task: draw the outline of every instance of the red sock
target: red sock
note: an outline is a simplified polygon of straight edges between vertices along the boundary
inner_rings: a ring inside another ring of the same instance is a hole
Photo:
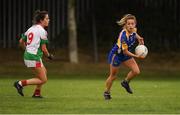
[[[21,80],[22,86],[26,86],[27,84],[27,80]]]
[[[40,96],[40,89],[36,89],[34,92],[34,95],[36,95]]]

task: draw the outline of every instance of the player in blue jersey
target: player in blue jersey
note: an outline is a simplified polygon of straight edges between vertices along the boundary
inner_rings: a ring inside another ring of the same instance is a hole
[[[140,73],[139,67],[138,66],[134,58],[142,58],[141,56],[135,55],[136,54],[132,53],[134,43],[135,45],[136,39],[139,43],[140,44],[144,44],[144,39],[137,34],[136,22],[136,18],[134,15],[130,14],[126,14],[121,20],[117,22],[118,24],[118,25],[122,26],[122,30],[119,35],[117,42],[113,47],[110,52],[108,56],[108,61],[110,65],[110,73],[106,81],[106,88],[104,94],[104,98],[107,100],[111,99],[110,90],[112,86],[113,81],[117,78],[116,77],[120,64],[122,64],[131,69],[129,73],[128,73],[126,77],[121,83],[122,87],[124,87],[128,93],[132,94],[133,93],[131,87],[130,89],[129,83],[131,80],[133,78]]]

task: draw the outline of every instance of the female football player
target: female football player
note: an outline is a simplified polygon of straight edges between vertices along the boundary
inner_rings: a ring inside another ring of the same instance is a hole
[[[16,88],[18,93],[22,96],[24,96],[23,91],[23,87],[29,85],[36,85],[36,87],[34,93],[32,97],[38,98],[42,98],[41,93],[41,91],[42,85],[46,83],[47,81],[47,73],[46,69],[43,64],[42,59],[43,54],[49,59],[51,60],[53,57],[53,55],[49,53],[46,46],[48,42],[46,29],[44,28],[48,27],[49,21],[48,11],[41,11],[37,10],[34,14],[33,21],[34,24],[22,35],[20,40],[19,41],[20,45],[24,50],[25,48],[24,57],[24,62],[27,67],[32,69],[35,73],[35,77],[31,79],[17,81],[14,83],[14,87]]]
[[[132,53],[133,47],[132,47],[137,39],[139,43],[140,44],[144,44],[144,39],[137,34],[136,22],[136,18],[134,15],[130,14],[126,14],[121,20],[116,23],[122,27],[122,30],[119,35],[117,42],[113,47],[110,52],[108,56],[108,61],[110,65],[110,73],[106,81],[106,89],[104,93],[104,98],[107,100],[111,99],[110,90],[113,82],[116,78],[116,77],[120,64],[122,64],[131,69],[129,73],[128,73],[126,77],[121,83],[122,87],[124,87],[128,93],[132,94],[133,93],[129,85],[130,80],[140,73],[139,67],[138,66],[134,58],[143,58],[140,56],[136,55]]]

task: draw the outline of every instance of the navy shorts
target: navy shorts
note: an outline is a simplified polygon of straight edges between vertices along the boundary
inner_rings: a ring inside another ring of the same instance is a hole
[[[119,66],[121,63],[132,58],[131,56],[124,55],[123,53],[117,54],[111,51],[108,56],[108,63],[115,67]]]

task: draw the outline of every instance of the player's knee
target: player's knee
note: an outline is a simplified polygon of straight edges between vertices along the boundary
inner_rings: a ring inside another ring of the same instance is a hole
[[[114,76],[110,75],[111,82],[112,81],[116,79],[116,76]]]
[[[116,77],[117,73],[118,72],[111,72],[110,75],[112,78]]]
[[[43,79],[40,79],[41,81],[40,85],[41,84],[45,84],[47,81],[47,77],[43,77]]]
[[[138,68],[137,70],[133,70],[133,74],[135,75],[139,75],[140,74],[140,70]]]
[[[42,80],[42,84],[45,84],[47,82],[47,78],[46,78]]]

